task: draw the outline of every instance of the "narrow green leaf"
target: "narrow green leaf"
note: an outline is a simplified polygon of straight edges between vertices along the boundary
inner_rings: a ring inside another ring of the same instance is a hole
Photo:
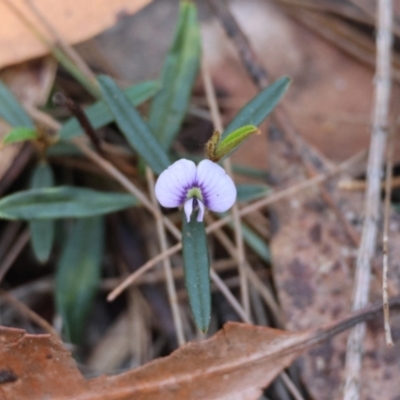
[[[268,263],[271,263],[271,258],[269,248],[265,240],[259,236],[256,232],[246,225],[247,224],[242,223],[242,232],[243,238],[246,244],[263,260]]]
[[[62,316],[64,332],[67,340],[76,344],[82,344],[84,335],[83,332],[88,315],[90,312],[100,279],[101,273],[101,263],[104,241],[104,223],[101,217],[84,218],[77,221],[70,233],[67,240],[60,259],[56,273],[55,292],[55,296],[57,311]]]
[[[270,262],[271,260],[269,248],[265,240],[257,233],[254,230],[244,223],[241,223],[242,235],[245,242],[260,258],[266,262]],[[233,231],[235,228],[235,224],[231,221],[228,225]],[[217,213],[222,218],[228,215],[227,213]]]
[[[240,202],[246,202],[261,198],[265,196],[269,193],[271,189],[268,185],[258,184],[240,184],[236,186],[237,190],[237,201]]]
[[[225,130],[222,136],[224,138],[230,133],[245,125],[252,125],[259,126],[264,120],[273,110],[289,87],[291,80],[287,77],[282,77],[263,90],[245,105],[239,112]]]
[[[194,212],[190,221],[188,224],[184,213],[182,213],[183,219],[182,239],[185,281],[191,308],[196,325],[201,332],[206,332],[209,326],[211,315],[211,299],[210,276],[210,266],[208,249],[204,223],[196,221],[196,217]]]
[[[149,118],[149,125],[152,131],[156,136],[161,144],[165,149],[169,149],[173,142],[179,130],[187,110],[193,86],[198,72],[201,49],[200,40],[200,32],[196,7],[193,3],[185,1],[181,3],[179,19],[173,43],[166,57],[162,72],[162,89],[158,92],[153,101],[151,106]]]
[[[21,126],[25,127],[34,128],[34,125],[31,119],[28,115],[15,97],[12,93],[4,84],[0,79],[0,116],[8,123],[13,127],[17,127]]]
[[[31,220],[29,223],[32,247],[35,255],[39,262],[44,263],[48,261],[54,241],[54,221],[49,219],[50,220]],[[38,165],[35,169],[32,176],[30,188],[35,189],[52,187],[54,184],[54,180],[52,168],[45,162]]]
[[[119,128],[129,143],[139,154],[146,162],[155,173],[159,174],[169,166],[170,162],[167,154],[150,130],[148,126],[134,107],[130,103],[125,95],[113,80],[112,78],[103,75],[98,78],[104,100],[113,115],[116,122]]]
[[[214,157],[215,161],[218,161],[224,159],[238,149],[249,137],[255,133],[260,133],[259,129],[253,125],[246,125],[242,127],[235,130],[229,134],[217,144],[215,151]]]
[[[127,88],[124,92],[132,105],[135,106],[139,105],[153,96],[160,88],[160,84],[155,81],[146,81]],[[113,116],[106,104],[102,101],[99,101],[85,109],[85,113],[94,129],[98,129],[112,122],[113,120]],[[60,140],[67,140],[79,135],[82,134],[82,128],[76,118],[70,118],[62,127],[59,133]]]
[[[3,140],[3,144],[6,145],[13,143],[37,139],[38,135],[36,130],[31,128],[21,127],[18,127],[14,128],[7,134]]]
[[[34,189],[21,191],[5,197],[0,200],[0,219],[8,219],[12,220],[19,219],[25,220],[38,219],[77,218],[96,216],[124,209],[138,204],[137,200],[130,194],[100,192],[90,189],[67,186],[59,187]]]

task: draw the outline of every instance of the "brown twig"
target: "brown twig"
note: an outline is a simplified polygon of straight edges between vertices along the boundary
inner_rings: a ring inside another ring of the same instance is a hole
[[[393,341],[391,333],[389,314],[389,307],[388,303],[389,299],[388,292],[388,279],[387,279],[389,264],[389,223],[390,219],[391,191],[393,184],[393,170],[392,172],[393,164],[393,160],[395,137],[397,125],[400,120],[397,120],[392,130],[391,131],[388,139],[386,167],[385,193],[384,202],[384,218],[382,244],[383,252],[382,291],[383,305],[385,338],[387,347],[393,347]]]
[[[10,267],[11,267],[15,260],[29,241],[30,237],[30,233],[28,229],[25,229],[20,235],[11,248],[8,253],[4,258],[0,266],[0,283],[8,271]]]
[[[18,311],[22,315],[26,317],[35,323],[40,327],[46,332],[50,333],[53,337],[60,341],[61,340],[58,334],[54,328],[44,319],[39,315],[9,293],[0,289],[0,298],[8,303]]]
[[[376,247],[378,224],[380,217],[380,182],[386,145],[389,107],[391,83],[392,9],[392,0],[378,0],[378,13],[377,52],[374,103],[372,129],[367,175],[368,186],[366,195],[365,212],[365,218],[363,226],[361,242],[357,258],[353,306],[354,311],[366,306],[368,300],[371,272],[371,260],[375,253]],[[362,344],[365,334],[365,324],[359,324],[351,332],[347,343],[346,364],[345,371],[346,381],[344,391],[344,400],[359,400],[360,377],[362,353]]]
[[[88,118],[80,106],[70,98],[66,96],[60,92],[56,92],[53,97],[53,103],[60,106],[65,107],[69,110],[72,115],[77,119],[83,130],[83,131],[88,137],[99,154],[100,154],[105,158],[105,154],[102,147],[102,142],[100,138],[93,128]]]

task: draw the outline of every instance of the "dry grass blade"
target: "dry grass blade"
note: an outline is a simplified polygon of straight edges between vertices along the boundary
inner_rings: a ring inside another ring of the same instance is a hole
[[[172,266],[169,258],[164,258],[163,264],[167,287],[167,291],[174,322],[178,344],[183,345],[185,341],[182,323],[174,280],[172,273]],[[156,218],[157,231],[158,233],[161,250],[163,252],[167,250],[167,239],[165,230],[161,216]],[[148,183],[151,200],[153,204],[158,210],[160,213],[160,209],[155,195],[154,186],[155,188],[154,176],[151,170],[147,166],[146,171],[146,176]]]
[[[244,270],[245,268],[245,253],[241,225],[241,220],[239,214],[239,210],[236,202],[232,207],[232,214],[235,231],[235,240],[237,247],[237,257],[240,280],[241,297],[241,301],[244,309],[247,314],[249,319],[251,319],[250,312],[250,304],[249,287],[246,275]],[[207,66],[205,61],[205,57],[202,58],[202,71],[203,83],[205,90],[207,100],[211,113],[214,129],[223,132],[223,128],[222,119],[219,110],[214,86]],[[232,167],[229,159],[224,161],[224,166],[229,176],[233,177]]]
[[[8,253],[4,258],[0,266],[0,282],[1,282],[11,266],[20,253],[23,249],[28,243],[30,238],[30,233],[28,229],[25,229],[20,235],[11,248]]]
[[[353,305],[353,309],[357,310],[365,306],[368,300],[371,272],[371,260],[375,253],[376,249],[378,222],[380,218],[380,180],[384,158],[386,144],[391,83],[391,57],[392,35],[392,0],[379,0],[378,5],[377,59],[375,101],[373,113],[372,132],[367,176],[368,186],[366,195],[365,214],[361,242],[357,258]],[[346,380],[344,394],[344,400],[359,400],[359,395],[362,349],[362,344],[365,333],[365,324],[360,324],[351,332],[347,343],[346,364]]]

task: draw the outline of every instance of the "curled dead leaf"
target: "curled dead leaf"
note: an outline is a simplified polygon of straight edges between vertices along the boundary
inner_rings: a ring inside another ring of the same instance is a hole
[[[138,400],[221,399],[256,399],[261,393],[262,388],[268,386],[272,380],[306,350],[357,324],[381,313],[381,305],[375,305],[321,328],[298,332],[292,332],[238,323],[228,323],[215,335],[206,341],[189,343],[167,357],[155,360],[140,368],[115,376],[103,376],[87,381],[80,374],[73,359],[60,342],[47,335],[30,335],[19,329],[0,327],[0,377],[4,378],[0,385],[0,399],[32,400],[45,398],[58,399],[92,400],[96,399],[109,400],[126,400],[134,398]],[[391,302],[392,307],[400,308],[400,297]]]

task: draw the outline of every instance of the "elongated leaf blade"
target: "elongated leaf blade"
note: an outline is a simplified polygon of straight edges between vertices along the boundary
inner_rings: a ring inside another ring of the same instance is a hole
[[[101,215],[121,210],[138,204],[138,201],[132,195],[126,194],[101,192],[89,189],[65,186],[50,188],[43,188],[21,191],[5,197],[0,200],[0,218],[13,220],[18,219],[26,220],[37,219],[76,218],[89,217]]]
[[[242,223],[242,233],[245,243],[263,260],[268,263],[272,262],[271,261],[271,257],[268,245],[264,239],[247,225]]]
[[[239,112],[228,126],[223,133],[222,138],[225,138],[227,135],[245,125],[252,125],[259,126],[272,111],[278,103],[289,87],[291,80],[287,77],[282,77],[263,90],[245,105]]]
[[[158,92],[153,101],[151,106],[149,118],[149,125],[152,131],[156,136],[161,144],[165,149],[169,149],[178,133],[187,110],[193,86],[198,72],[201,49],[200,40],[200,31],[197,16],[196,6],[190,2],[182,2],[180,8],[180,12],[178,24],[173,43],[166,57],[162,72],[162,89]]]
[[[99,217],[85,218],[78,220],[69,235],[61,256],[56,273],[56,286],[55,295],[57,310],[62,317],[64,332],[67,340],[77,344],[81,344],[83,340],[83,332],[87,317],[90,312],[100,279],[101,273],[101,262],[103,250],[104,234],[103,218]]]
[[[38,135],[36,130],[31,128],[21,127],[17,127],[13,129],[5,136],[3,140],[3,144],[6,145],[10,144],[24,141],[37,139]]]
[[[240,184],[236,186],[237,190],[237,202],[246,202],[258,199],[267,195],[271,190],[269,186],[264,184]]]
[[[169,166],[170,162],[167,154],[150,130],[148,126],[134,107],[133,108],[126,96],[111,78],[103,75],[98,78],[104,100],[113,115],[116,122],[119,128],[129,143],[139,154],[146,162],[155,173],[159,174]]]
[[[208,249],[204,223],[196,221],[196,217],[192,213],[192,219],[188,223],[183,212],[183,228],[182,233],[183,255],[185,282],[191,308],[196,325],[201,332],[206,332],[209,326],[211,315],[211,299],[210,276],[210,266]]]
[[[12,127],[16,127],[20,126],[25,127],[34,128],[34,125],[31,119],[28,115],[15,97],[12,93],[4,84],[0,79],[0,117],[10,124]]]
[[[160,84],[155,81],[146,81],[127,88],[124,92],[130,103],[134,106],[139,105],[153,96],[160,88]],[[94,129],[98,129],[112,122],[114,118],[106,104],[102,101],[99,101],[85,109],[85,113],[88,118],[91,125]],[[62,127],[58,134],[61,140],[68,140],[83,133],[80,125],[76,118],[70,118]]]
[[[49,219],[50,220],[30,220],[29,225],[31,236],[31,241],[35,256],[39,262],[44,263],[49,259],[54,239],[54,221]],[[54,186],[54,179],[51,167],[46,163],[40,163],[35,169],[32,176],[30,188],[35,189],[50,187]]]

